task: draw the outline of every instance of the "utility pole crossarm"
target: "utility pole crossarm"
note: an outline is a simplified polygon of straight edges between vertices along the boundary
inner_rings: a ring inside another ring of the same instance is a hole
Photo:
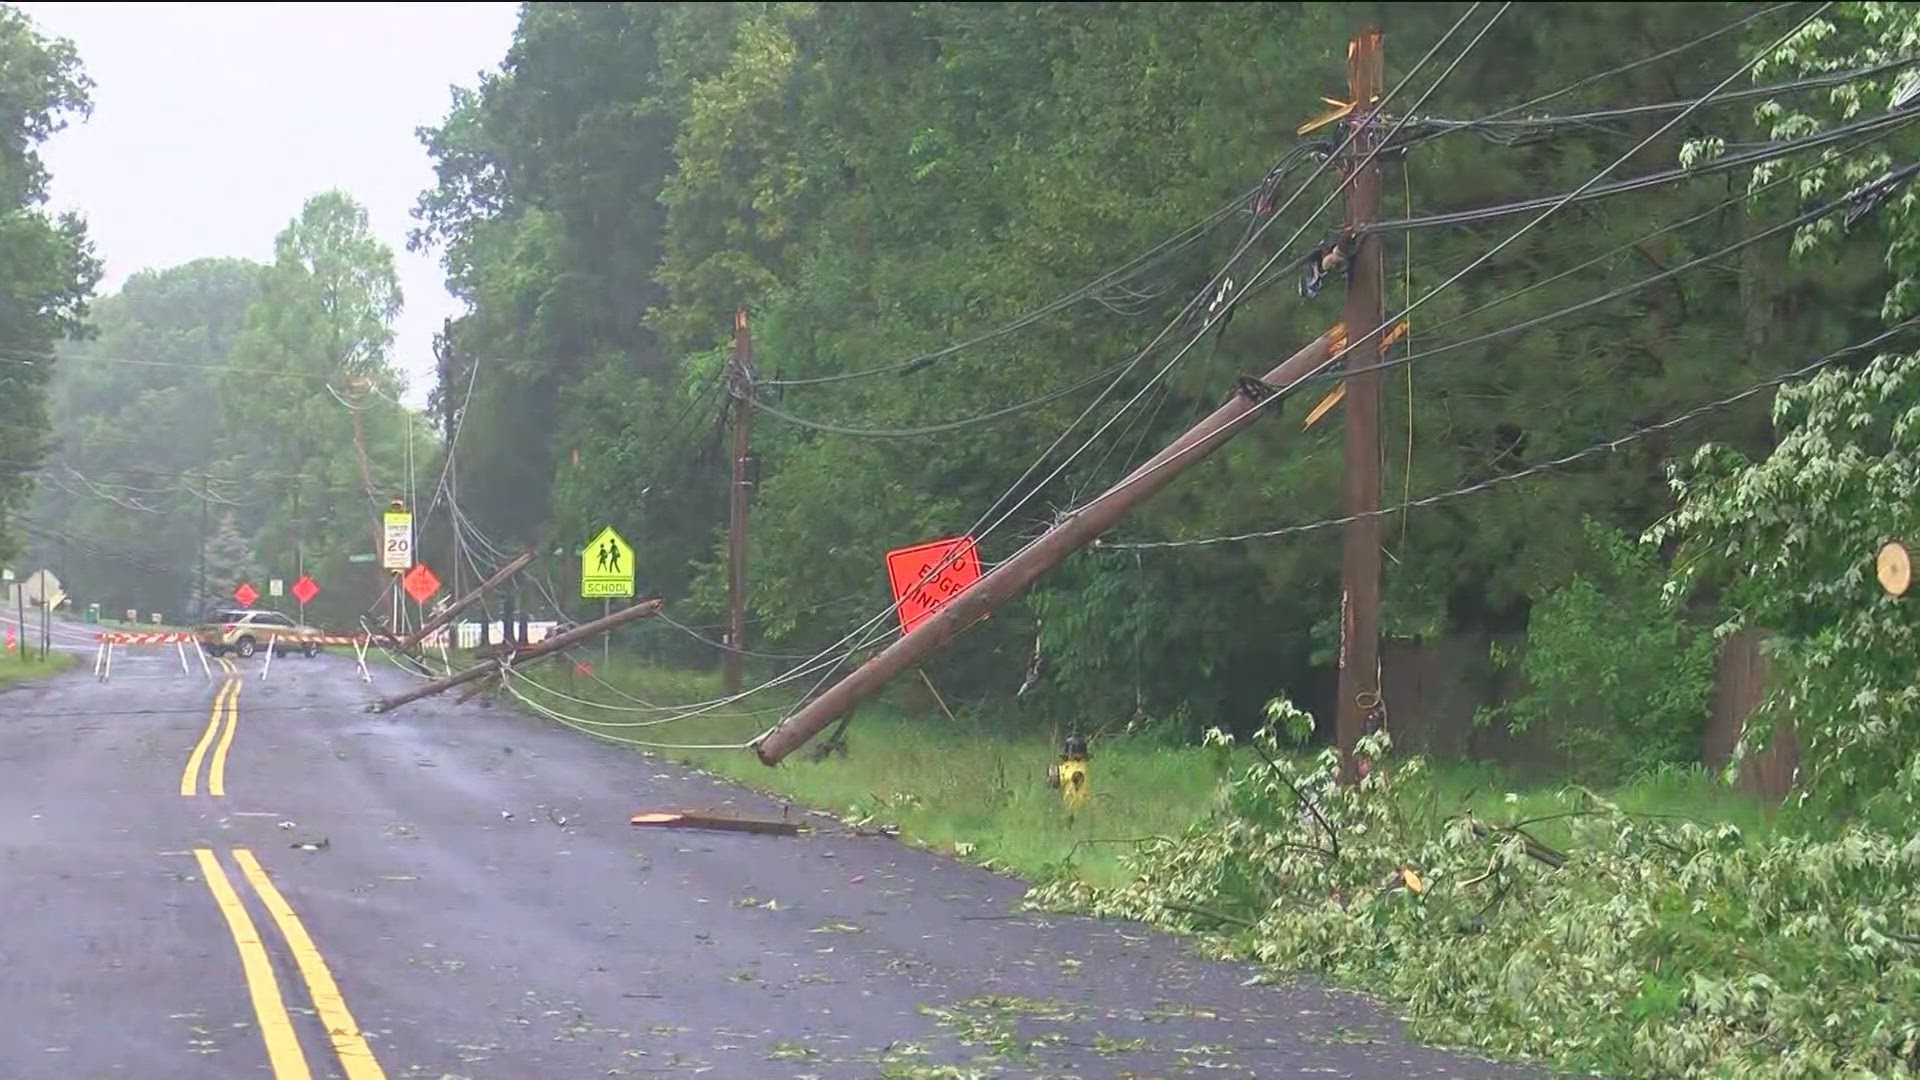
[[[1130,511],[1223,445],[1242,428],[1241,418],[1261,405],[1253,396],[1236,391],[1228,401],[1140,467],[955,596],[926,620],[785,720],[759,744],[757,752],[764,764],[774,765],[895,676],[944,645],[1070,555],[1098,538]],[[1336,326],[1274,368],[1260,380],[1282,394],[1326,364],[1345,332]]]

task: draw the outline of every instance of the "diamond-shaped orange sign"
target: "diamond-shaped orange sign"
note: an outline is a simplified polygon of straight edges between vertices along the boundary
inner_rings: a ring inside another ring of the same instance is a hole
[[[236,589],[233,595],[236,601],[243,607],[250,607],[258,597],[258,591],[248,582],[242,582]]]
[[[316,583],[310,575],[302,574],[291,586],[292,593],[298,602],[303,605],[311,603],[320,590]]]
[[[425,563],[416,563],[403,577],[401,583],[408,595],[418,603],[422,604],[440,588],[440,581]]]

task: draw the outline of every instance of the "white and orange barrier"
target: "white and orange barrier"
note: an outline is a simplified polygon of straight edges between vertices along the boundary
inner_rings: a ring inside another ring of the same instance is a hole
[[[203,668],[203,674],[211,680],[211,671],[196,634],[184,631],[135,631],[103,630],[96,635],[97,643],[95,673],[97,679],[102,682],[110,680],[113,656],[118,646],[174,644],[184,675],[191,672],[185,653],[187,643],[191,642]]]

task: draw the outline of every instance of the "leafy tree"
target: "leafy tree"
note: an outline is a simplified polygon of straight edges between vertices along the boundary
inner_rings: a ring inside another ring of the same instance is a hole
[[[53,430],[59,453],[40,473],[33,516],[46,530],[36,546],[42,562],[57,566],[74,595],[100,600],[108,610],[176,611],[197,590],[198,550],[212,510],[242,502],[245,490],[211,477],[223,433],[213,374],[228,356],[247,309],[259,295],[262,267],[242,259],[206,259],[168,270],[136,272],[121,291],[94,304],[90,337],[63,345],[51,385]]]
[[[397,400],[403,384],[391,361],[392,325],[402,302],[391,250],[371,234],[365,209],[342,192],[314,195],[276,240],[274,261],[262,277],[260,296],[250,307],[217,389],[223,426],[217,472],[255,495],[237,518],[243,533],[253,536],[260,558],[288,578],[305,562],[327,565],[330,582],[312,613],[316,619],[350,620],[386,584],[377,566],[363,569],[356,589],[344,559],[355,552],[371,550],[388,497],[406,492],[408,477],[434,476],[435,451],[430,429]]]
[[[80,219],[71,213],[52,216],[45,211],[48,177],[37,148],[74,115],[87,113],[89,84],[70,41],[43,37],[16,7],[0,4],[0,561],[19,555],[22,537],[17,516],[30,500],[32,471],[47,451],[47,385],[56,339],[78,330],[99,272]]]
[[[1750,726],[1748,742],[1762,741],[1782,722],[1796,726],[1803,765],[1817,796],[1843,803],[1889,802],[1904,808],[1920,802],[1920,699],[1907,673],[1920,625],[1910,604],[1886,595],[1874,581],[1873,559],[1885,540],[1914,537],[1916,418],[1920,418],[1920,358],[1900,349],[1871,359],[1838,364],[1779,394],[1772,413],[1777,443],[1763,456],[1704,446],[1672,478],[1682,507],[1651,534],[1682,545],[1675,590],[1715,585],[1731,623],[1773,632],[1780,674],[1772,696]],[[1908,55],[1920,34],[1920,13],[1907,5],[1839,4],[1768,61],[1767,74],[1828,71]],[[1889,73],[1832,91],[1823,110],[1816,102],[1767,101],[1757,113],[1776,136],[1805,134],[1892,107],[1896,93],[1913,85],[1911,74]],[[1910,187],[1891,193],[1872,243],[1883,247],[1891,281],[1879,306],[1887,320],[1909,320],[1920,307],[1920,219]],[[1911,156],[1914,140],[1905,135],[1813,175],[1803,186],[1810,198],[1851,190]],[[1829,259],[1835,245],[1863,246],[1829,218],[1808,227],[1795,241],[1810,263]]]

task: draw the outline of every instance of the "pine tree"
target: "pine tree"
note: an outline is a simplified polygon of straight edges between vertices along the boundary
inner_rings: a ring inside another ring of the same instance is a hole
[[[204,595],[199,598],[202,611],[233,603],[233,592],[241,582],[253,582],[256,589],[262,588],[263,572],[256,560],[251,542],[239,532],[234,515],[230,512],[222,517],[216,536],[207,543],[205,555],[207,567]]]

